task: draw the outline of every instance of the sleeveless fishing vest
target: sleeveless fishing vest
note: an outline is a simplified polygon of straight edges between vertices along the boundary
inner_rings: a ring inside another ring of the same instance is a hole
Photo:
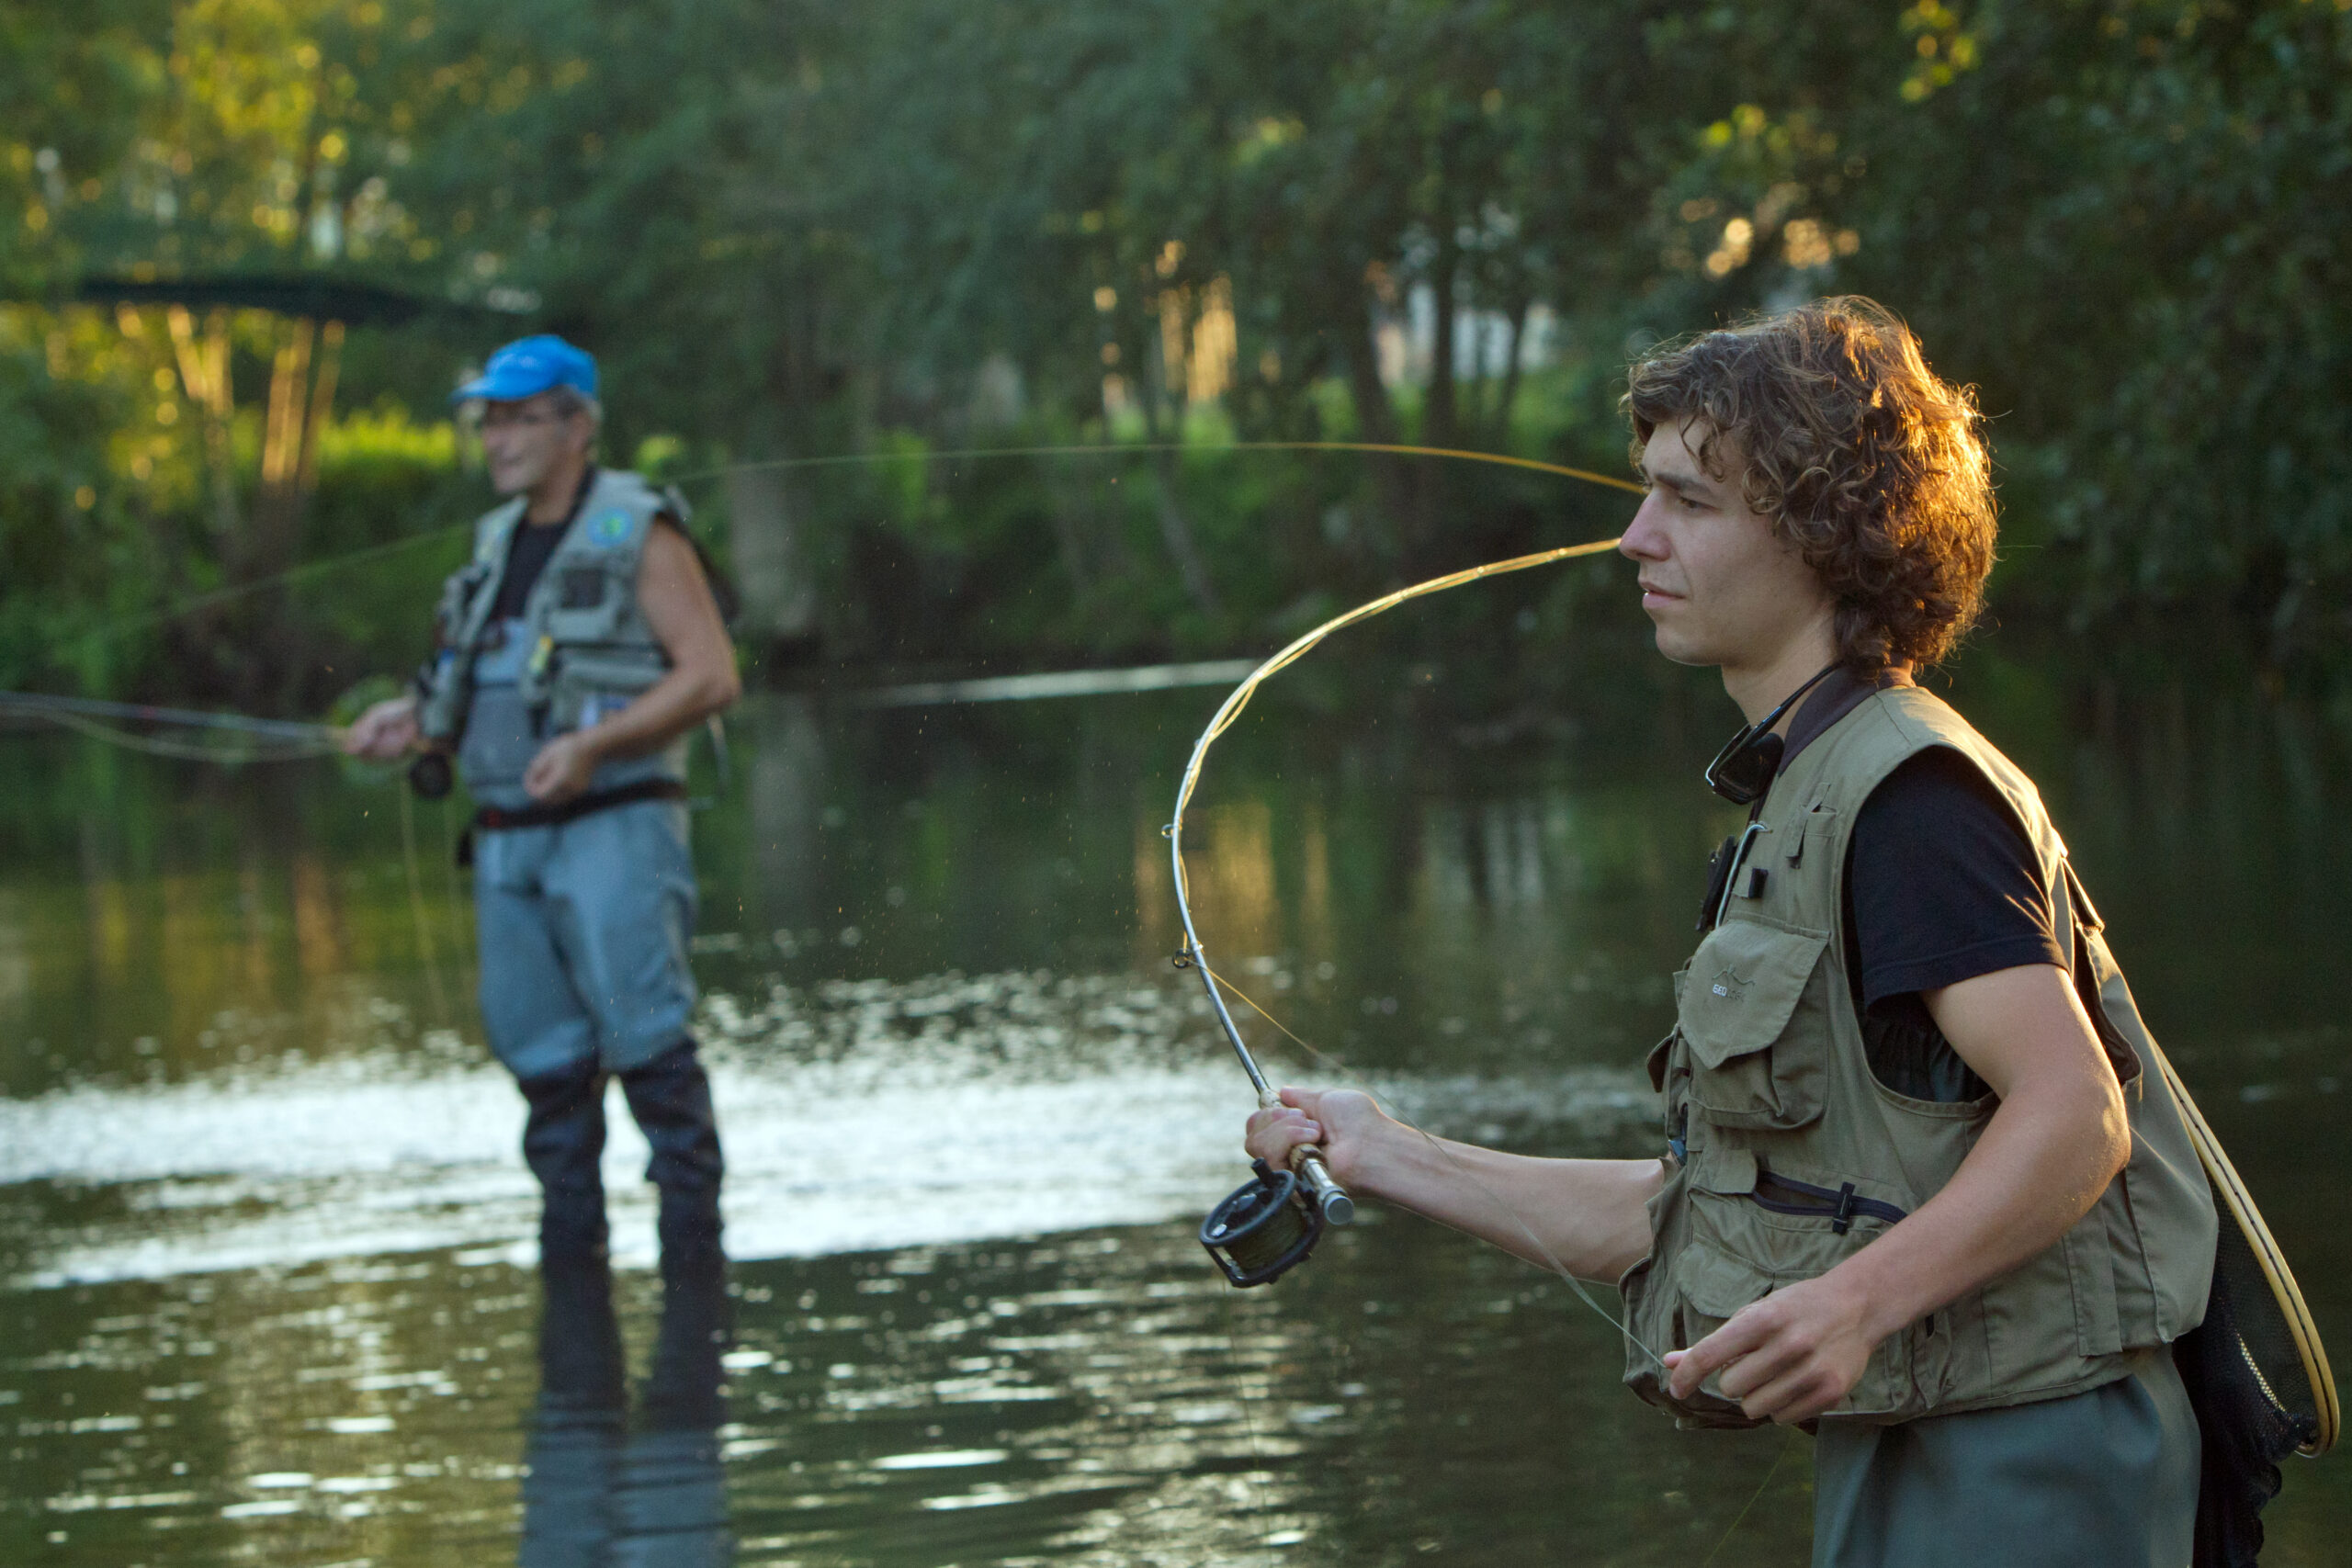
[[[1677,1027],[1649,1057],[1675,1158],[1650,1208],[1654,1250],[1621,1280],[1631,1335],[1657,1352],[1690,1347],[1770,1290],[1824,1274],[1929,1200],[1951,1179],[1995,1112],[1995,1097],[1947,1104],[1910,1099],[1880,1084],[1868,1063],[1841,928],[1841,888],[1851,829],[1869,794],[1907,759],[1931,747],[1951,748],[1979,768],[2025,830],[2078,992],[2121,1084],[2132,1138],[2130,1162],[2084,1218],[2045,1252],[1886,1337],[1845,1400],[1826,1414],[1890,1422],[2070,1395],[2124,1376],[2133,1349],[2167,1343],[2199,1324],[2205,1309],[2217,1230],[2211,1193],[2150,1037],[2033,784],[1938,698],[1907,685],[1876,692],[1804,748],[1774,782],[1736,852],[1719,918],[1676,980]],[[1688,1426],[1756,1426],[1709,1381],[1686,1402],[1672,1399],[1656,1362],[1629,1344],[1627,1384]]]
[[[531,804],[520,783],[531,758],[548,738],[592,725],[656,683],[672,665],[642,614],[637,592],[639,569],[658,513],[685,522],[689,510],[674,491],[657,491],[635,473],[601,469],[529,592],[520,617],[493,619],[515,531],[524,525],[525,499],[513,499],[477,522],[473,558],[446,582],[437,612],[437,652],[420,678],[419,721],[427,739],[458,746],[459,770],[477,802],[516,808]],[[599,765],[589,787],[598,793],[653,779],[684,780],[686,743],[683,738],[657,753]]]

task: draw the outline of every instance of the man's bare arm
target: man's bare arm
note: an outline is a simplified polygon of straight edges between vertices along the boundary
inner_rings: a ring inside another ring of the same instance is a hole
[[[2050,1247],[2090,1209],[2131,1156],[2131,1136],[2119,1083],[2069,977],[2052,964],[2000,970],[1922,995],[1928,1011],[1957,1053],[1990,1086],[2001,1102],[1985,1131],[1948,1185],[1905,1220],[1820,1278],[1778,1290],[1747,1308],[1690,1351],[1668,1354],[1674,1393],[1686,1396],[1711,1372],[1748,1414],[1793,1423],[1834,1405],[1860,1378],[1872,1348],[1885,1337]]]
[[[693,545],[674,527],[657,524],[650,532],[639,567],[638,594],[641,613],[673,664],[662,679],[618,711],[590,727],[548,741],[526,773],[525,787],[534,798],[554,803],[582,792],[599,762],[650,754],[734,702],[741,692],[733,649]]]
[[[1385,1115],[1369,1097],[1355,1091],[1283,1089],[1283,1107],[1259,1111],[1249,1122],[1248,1151],[1281,1169],[1297,1143],[1320,1142],[1334,1177],[1356,1194],[1395,1204],[1475,1235],[1543,1268],[1561,1268],[1580,1278],[1613,1281],[1651,1250],[1646,1201],[1661,1186],[1663,1168],[1657,1160],[1553,1159],[1512,1155],[1430,1135]]]

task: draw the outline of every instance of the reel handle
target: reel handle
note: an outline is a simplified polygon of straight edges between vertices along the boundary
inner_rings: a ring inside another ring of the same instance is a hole
[[[1289,1167],[1307,1190],[1309,1200],[1329,1224],[1346,1224],[1353,1219],[1354,1200],[1332,1176],[1317,1145],[1298,1145],[1291,1150]],[[1269,1088],[1260,1093],[1261,1109],[1279,1107],[1282,1103],[1279,1095]]]

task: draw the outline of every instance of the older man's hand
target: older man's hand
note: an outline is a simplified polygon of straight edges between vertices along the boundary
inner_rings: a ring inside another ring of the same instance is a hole
[[[554,737],[542,746],[526,771],[523,788],[534,800],[546,805],[560,805],[579,795],[587,789],[601,758],[587,731],[576,731]]]
[[[345,753],[370,761],[392,761],[417,747],[421,738],[414,696],[405,695],[373,704],[343,733],[341,743]]]

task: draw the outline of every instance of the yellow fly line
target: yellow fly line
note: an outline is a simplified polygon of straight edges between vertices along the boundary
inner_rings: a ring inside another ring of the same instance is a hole
[[[1170,452],[1198,454],[1234,452],[1339,452],[1444,458],[1520,468],[1643,494],[1645,487],[1623,478],[1532,458],[1481,451],[1410,445],[1334,441],[1242,441],[1210,443],[1173,442],[1053,445],[935,450],[914,447],[901,453],[864,453],[769,459],[730,465],[676,476],[673,482],[684,483],[734,473],[826,467],[1040,457],[1095,457]]]
[[[687,484],[742,472],[1042,457],[1104,457],[1166,452],[1349,452],[1465,460],[1562,477],[1642,494],[1644,487],[1623,479],[1538,459],[1471,450],[1408,445],[1328,441],[1268,442],[1081,444],[839,454],[758,460],[687,472],[664,482]],[[469,530],[473,525],[454,523],[189,597],[144,614],[111,621],[92,635],[111,638],[274,588],[449,538]]]

